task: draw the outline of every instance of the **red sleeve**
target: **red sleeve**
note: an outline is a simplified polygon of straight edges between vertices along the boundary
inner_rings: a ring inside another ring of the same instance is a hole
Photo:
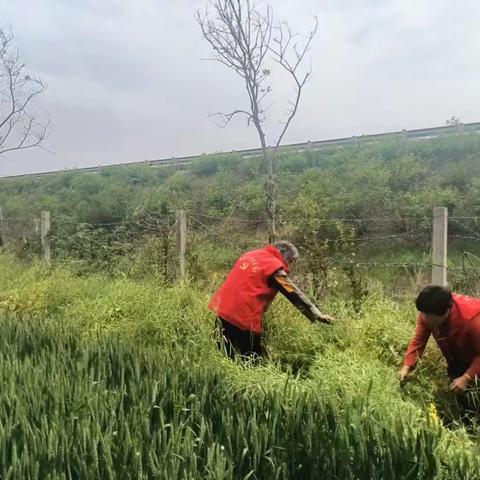
[[[473,348],[475,352],[475,356],[472,362],[466,372],[471,378],[480,377],[480,314],[473,318],[470,322],[470,331],[473,344]]]
[[[422,315],[419,315],[417,321],[415,334],[411,341],[409,345],[405,356],[404,365],[411,367],[415,367],[418,359],[422,356],[430,336],[430,330],[427,325],[426,325]]]

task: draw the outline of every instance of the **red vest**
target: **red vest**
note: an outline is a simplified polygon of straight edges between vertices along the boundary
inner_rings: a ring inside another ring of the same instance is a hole
[[[281,254],[275,247],[270,245],[264,248],[247,252],[238,259],[225,281],[212,298],[208,307],[217,315],[240,329],[253,332],[257,334],[262,332],[262,315],[275,297],[277,290],[268,286],[268,279],[275,272],[280,269],[287,271],[287,267]]]

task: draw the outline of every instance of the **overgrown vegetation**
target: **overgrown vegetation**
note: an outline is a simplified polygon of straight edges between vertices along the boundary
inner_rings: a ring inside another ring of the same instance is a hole
[[[283,221],[292,223],[314,213],[317,217],[358,218],[386,217],[399,219],[396,229],[403,229],[401,218],[431,216],[432,206],[447,206],[452,215],[475,215],[480,213],[478,194],[480,187],[480,135],[479,134],[452,135],[418,142],[398,139],[371,144],[285,154],[278,158],[277,172],[279,187],[278,212]],[[258,158],[243,159],[232,154],[207,156],[193,163],[185,170],[145,167],[124,167],[106,168],[97,174],[69,172],[49,177],[0,181],[0,200],[5,216],[15,219],[31,218],[42,209],[51,209],[53,218],[60,222],[68,220],[74,223],[107,223],[158,215],[180,208],[185,208],[194,213],[224,216],[233,212],[236,216],[253,219],[263,218],[263,191],[262,164]]]
[[[166,287],[151,281],[108,278],[99,274],[81,278],[60,267],[48,272],[41,263],[26,267],[12,257],[0,256],[1,385],[0,414],[1,442],[0,474],[5,478],[163,478],[167,479],[320,478],[480,478],[477,445],[461,425],[459,414],[441,381],[441,367],[436,350],[430,350],[414,381],[401,391],[395,374],[415,320],[411,304],[397,304],[372,289],[359,315],[341,299],[327,299],[328,308],[339,317],[335,327],[315,326],[302,318],[287,302],[277,299],[267,320],[269,359],[258,367],[230,362],[216,349],[214,319],[205,307],[209,294],[190,285]]]
[[[357,262],[398,264],[398,267],[367,272],[391,287],[390,292],[408,292],[428,279],[430,266],[431,211],[434,206],[448,206],[450,216],[470,218],[450,221],[449,242],[452,286],[472,294],[477,292],[474,280],[465,277],[461,254],[466,250],[480,256],[479,205],[480,172],[479,166],[480,134],[470,133],[414,142],[398,138],[377,143],[285,154],[278,159],[277,178],[279,183],[278,216],[278,234],[298,243],[302,251],[304,276],[315,296],[322,297],[339,280],[331,275],[334,268],[346,275],[352,291],[361,299],[365,294],[364,274],[354,266]],[[6,220],[3,225],[10,250],[25,258],[31,258],[40,252],[37,219],[42,208],[52,211],[52,234],[53,254],[56,261],[75,265],[79,273],[106,272],[113,276],[139,277],[161,274],[168,281],[175,277],[175,250],[174,213],[175,209],[187,209],[189,217],[188,271],[195,279],[211,281],[226,270],[242,250],[264,244],[268,236],[264,214],[262,164],[258,158],[240,158],[233,154],[207,156],[193,163],[185,170],[145,167],[125,167],[107,168],[98,173],[69,172],[39,179],[1,180],[0,185],[0,203]]]
[[[0,476],[7,478],[157,478],[174,479],[353,478],[480,478],[478,459],[479,428],[474,418],[465,426],[461,408],[448,390],[439,351],[432,347],[417,371],[416,380],[400,390],[396,373],[414,326],[415,314],[411,299],[412,290],[429,280],[431,207],[443,204],[456,217],[478,217],[480,136],[471,134],[417,142],[396,141],[284,155],[279,166],[281,233],[302,247],[299,281],[305,290],[338,319],[335,327],[313,326],[280,297],[266,316],[269,359],[256,368],[226,360],[216,348],[214,319],[206,307],[210,294],[240,251],[265,241],[261,171],[258,159],[238,159],[234,155],[204,157],[184,171],[148,168],[111,168],[96,174],[66,173],[49,178],[0,181],[0,201],[6,218],[0,234],[9,233],[0,261],[0,382]],[[455,289],[468,293],[479,287],[462,273],[462,251],[479,252],[477,218],[450,223],[450,245],[451,281]],[[188,278],[184,286],[173,283],[175,267],[174,209],[189,210]],[[37,260],[40,248],[34,219],[42,208],[52,210],[54,263],[50,268]],[[380,269],[361,267],[378,261],[400,266]],[[385,221],[351,221],[360,218],[389,218]]]

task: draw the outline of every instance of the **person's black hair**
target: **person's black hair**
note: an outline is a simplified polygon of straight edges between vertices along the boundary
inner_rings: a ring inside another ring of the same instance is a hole
[[[452,307],[453,299],[451,290],[446,287],[435,285],[427,285],[420,293],[417,297],[415,303],[418,311],[427,314],[433,314],[438,316],[442,316],[446,314],[448,310]]]

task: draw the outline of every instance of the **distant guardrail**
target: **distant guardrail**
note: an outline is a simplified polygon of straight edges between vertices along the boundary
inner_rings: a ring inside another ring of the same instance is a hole
[[[339,138],[316,141],[309,141],[301,143],[288,144],[279,147],[279,152],[301,152],[307,150],[318,150],[327,147],[338,147],[359,144],[367,144],[386,139],[400,137],[413,140],[429,139],[452,133],[471,133],[480,132],[480,122],[474,122],[450,126],[433,127],[422,129],[406,130],[375,134]],[[169,167],[173,166],[180,167],[187,165],[194,161],[205,157],[207,154],[200,155],[166,158],[131,162],[61,170],[36,173],[5,176],[0,176],[0,180],[43,177],[68,172],[82,172],[86,173],[90,172],[95,173],[109,168],[146,165],[153,167]],[[233,153],[247,158],[250,157],[260,156],[262,152],[261,148],[248,149],[225,152],[217,152],[211,155],[231,154]]]

